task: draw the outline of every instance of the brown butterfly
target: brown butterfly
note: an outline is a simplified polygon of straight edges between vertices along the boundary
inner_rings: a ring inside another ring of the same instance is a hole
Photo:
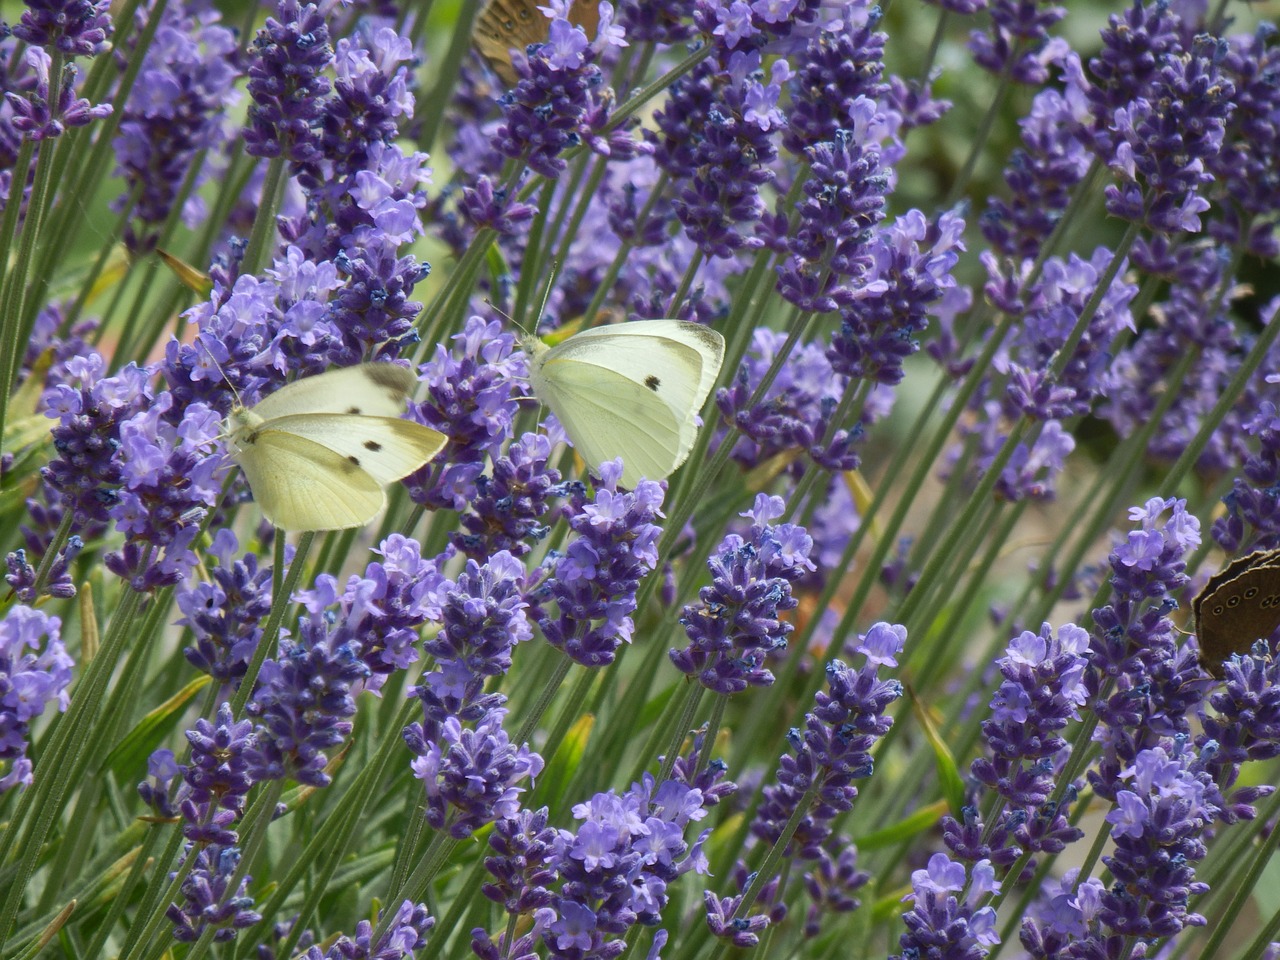
[[[473,39],[477,49],[503,81],[513,87],[519,79],[512,65],[512,50],[524,52],[529,45],[544,43],[549,39],[550,20],[538,9],[539,0],[490,0],[478,16]],[[574,0],[570,8],[570,21],[583,28],[589,38],[594,39],[599,25],[598,0]]]
[[[1210,579],[1193,603],[1202,667],[1214,677],[1223,678],[1223,663],[1234,654],[1247,654],[1257,639],[1268,639],[1280,625],[1280,550],[1263,550],[1234,560]]]

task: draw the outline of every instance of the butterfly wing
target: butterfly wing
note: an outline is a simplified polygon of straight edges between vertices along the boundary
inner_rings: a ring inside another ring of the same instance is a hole
[[[366,363],[354,366],[334,369],[289,383],[267,396],[250,409],[253,414],[265,420],[298,414],[315,414],[320,413],[397,417],[405,411],[405,400],[417,383],[414,374],[407,368],[385,363]]]
[[[382,509],[386,501],[382,488],[371,475],[339,454],[302,436],[264,426],[247,442],[235,449],[235,456],[263,513],[272,524],[286,531],[322,531],[364,526]]]
[[[321,446],[338,455],[348,464],[365,472],[379,484],[386,485],[402,478],[426,464],[442,449],[448,439],[445,435],[419,423],[394,417],[323,413],[306,413],[274,418],[260,428],[259,435],[285,433]]]
[[[633,487],[640,478],[664,479],[686,459],[697,434],[694,419],[716,379],[723,356],[723,338],[703,326],[674,320],[658,320],[623,324],[586,331],[549,350],[534,349],[530,377],[534,392],[549,405],[590,467],[620,455],[625,463],[622,484]]]
[[[477,18],[473,39],[477,49],[507,86],[515,86],[519,78],[512,66],[511,50],[525,51],[529,45],[548,42],[550,22],[538,9],[539,0],[489,0]],[[575,0],[570,9],[570,21],[584,28],[589,39],[595,39],[599,25],[598,0]]]

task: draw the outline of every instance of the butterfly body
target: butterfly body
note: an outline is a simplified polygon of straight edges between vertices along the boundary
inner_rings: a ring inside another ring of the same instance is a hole
[[[441,433],[400,417],[406,398],[416,381],[410,370],[389,364],[372,363],[330,371],[289,383],[250,408],[236,406],[227,418],[229,451],[242,470],[267,520],[284,530],[329,530],[363,526],[386,505],[384,486],[418,470],[437,454],[447,440]]]
[[[603,462],[622,456],[624,467],[621,484],[632,488],[643,476],[654,481],[665,478],[685,461],[697,435],[696,417],[717,378],[723,358],[724,340],[719,334],[699,324],[670,319],[621,323],[584,331],[551,348],[534,336],[521,341],[529,360],[529,379],[533,391],[559,419],[572,443],[593,471]]]

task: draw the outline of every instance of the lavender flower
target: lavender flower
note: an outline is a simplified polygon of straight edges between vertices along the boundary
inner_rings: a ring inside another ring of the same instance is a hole
[[[401,903],[387,931],[375,944],[372,940],[375,925],[367,920],[359,921],[354,938],[339,936],[326,951],[322,952],[319,946],[312,946],[300,955],[307,960],[401,960],[406,956],[412,958],[415,951],[427,946],[427,933],[435,926],[435,919],[431,917],[426,906],[406,900]]]
[[[782,498],[758,494],[753,509],[741,515],[753,521],[748,539],[729,533],[708,563],[713,578],[711,585],[700,589],[700,603],[685,606],[680,621],[692,641],[688,647],[668,653],[677,670],[696,678],[709,690],[725,695],[741,692],[751,686],[771,686],[774,676],[763,666],[767,658],[785,647],[792,626],[778,619],[779,613],[797,606],[790,585],[815,567],[807,557],[813,542],[803,528],[792,524],[773,526],[768,522],[787,512]]]
[[[38,570],[27,560],[27,550],[20,548],[6,555],[5,560],[8,571],[5,575],[5,581],[9,584],[18,600],[23,603],[34,604],[44,597],[68,599],[77,595],[69,565],[83,549],[84,541],[79,535],[71,535],[48,567],[43,583],[38,583]]]
[[[321,118],[320,99],[330,91],[329,81],[319,74],[332,63],[333,51],[323,9],[313,3],[301,4],[296,0],[280,0],[275,17],[269,17],[253,42],[253,56],[249,69],[249,91],[252,101],[244,134],[247,153],[268,158],[282,157],[296,165],[305,165],[317,161],[323,153],[317,128]]]
[[[527,554],[549,531],[549,526],[538,521],[551,510],[550,499],[563,493],[559,471],[548,465],[553,445],[545,434],[526,433],[519,440],[512,442],[505,455],[494,460],[491,475],[483,474],[475,479],[476,495],[467,511],[460,518],[461,531],[451,532],[451,542],[460,550],[475,559],[483,559],[499,551],[506,551],[517,557]]]
[[[1172,937],[1188,925],[1203,926],[1205,918],[1188,910],[1189,897],[1207,892],[1208,885],[1194,880],[1194,863],[1204,858],[1206,851],[1202,836],[1216,816],[1207,774],[1194,770],[1194,753],[1178,749],[1172,756],[1161,747],[1140,751],[1132,766],[1119,773],[1126,787],[1116,790],[1116,806],[1106,817],[1115,847],[1114,854],[1101,858],[1117,881],[1101,898],[1100,923],[1121,936],[1149,939]]]
[[[180,768],[188,789],[179,806],[185,820],[184,835],[190,842],[231,846],[237,843],[238,836],[231,826],[243,816],[245,799],[254,781],[249,772],[248,750],[253,747],[252,722],[248,720],[234,721],[230,704],[223,702],[217,711],[216,724],[202,718],[196,721],[194,728],[185,732],[191,747],[190,764]]]
[[[1059,734],[1072,720],[1079,721],[1079,709],[1087,699],[1083,681],[1089,633],[1073,624],[1062,625],[1056,638],[1047,622],[1037,634],[1026,630],[1013,640],[997,664],[1004,679],[991,702],[992,714],[981,727],[992,756],[975,759],[970,767],[974,779],[999,796],[1003,809],[994,822],[986,825],[969,808],[963,827],[949,816],[944,822],[944,835],[952,852],[973,862],[986,858],[1005,868],[1026,852],[1057,852],[1084,834],[1066,821],[1066,806],[1049,807],[1049,799],[1068,744]]]
[[[512,646],[532,638],[521,590],[526,570],[510,553],[498,552],[484,566],[471,559],[455,582],[438,577],[418,587],[427,614],[441,626],[435,637],[424,644],[424,651],[434,659],[434,666],[409,693],[422,701],[424,722],[411,724],[403,730],[407,744],[416,755],[423,756],[435,750],[444,724],[452,718],[468,722],[482,721],[489,712],[507,702],[502,694],[484,694],[484,685],[490,678],[505,675],[510,668]]]
[[[370,563],[362,575],[352,575],[340,594],[336,578],[323,574],[318,577],[313,591],[300,591],[297,598],[308,610],[314,623],[328,622],[334,625],[330,643],[350,648],[370,672],[362,688],[377,693],[392,673],[407,669],[419,659],[415,647],[422,625],[437,615],[433,593],[447,583],[437,569],[449,556],[432,559],[422,558],[418,542],[395,533],[373,550],[384,559]]]
[[[1019,941],[1032,957],[1038,960],[1072,956],[1071,947],[1073,941],[1081,941],[1093,928],[1101,906],[1101,898],[1106,888],[1103,883],[1095,878],[1080,880],[1078,868],[1067,871],[1059,881],[1048,879],[1022,922]],[[1074,955],[1088,954],[1082,949]],[[1101,946],[1092,942],[1089,947]]]
[[[1119,138],[1110,165],[1122,183],[1105,188],[1107,210],[1110,214],[1140,223],[1156,233],[1197,232],[1201,226],[1199,215],[1210,207],[1197,190],[1212,179],[1203,166],[1220,151],[1234,87],[1221,75],[1215,62],[1219,52],[1218,43],[1206,38],[1194,44],[1192,52],[1164,57],[1149,94],[1115,110],[1113,126]]]
[[[328,760],[323,750],[340,745],[351,732],[355,705],[351,691],[352,685],[369,677],[370,670],[358,657],[358,649],[344,638],[342,630],[330,631],[322,615],[300,620],[297,640],[282,639],[278,658],[264,661],[255,692],[245,709],[258,722],[252,747],[248,750],[249,774],[256,781],[289,778],[312,787],[326,787],[331,780],[324,770]]]
[[[91,105],[87,99],[75,97],[77,70],[73,65],[67,64],[58,80],[56,105],[49,102],[53,92],[50,75],[52,60],[42,47],[30,47],[25,54],[25,60],[35,77],[35,84],[25,95],[9,91],[5,92],[5,98],[12,111],[10,122],[13,130],[31,141],[39,141],[60,136],[66,129],[84,126],[97,119],[109,116],[113,108],[110,104]]]
[[[149,409],[120,424],[120,446],[116,455],[121,485],[109,513],[127,538],[125,550],[106,555],[107,567],[139,591],[177,584],[196,562],[191,544],[200,529],[200,521],[220,495],[222,458],[210,455],[207,449],[220,434],[221,420],[217,413],[200,403],[187,407],[174,427],[166,419],[173,407],[173,395],[166,392],[157,397]]]
[[[1204,768],[1221,792],[1235,787],[1244,762],[1268,760],[1280,754],[1280,686],[1275,682],[1280,662],[1269,656],[1234,656],[1224,664],[1225,685],[1209,697],[1212,713],[1200,707],[1199,716],[1202,732],[1196,735],[1195,745]],[[1263,784],[1237,788],[1222,800],[1217,816],[1225,823],[1257,817],[1254,801],[1274,792],[1275,786]]]
[[[804,934],[809,939],[819,935],[824,914],[842,914],[857,910],[862,902],[852,894],[870,881],[872,875],[857,868],[858,852],[853,840],[845,835],[830,838],[823,848],[821,858],[803,875],[804,883],[811,902],[805,917]]]
[[[262,624],[271,608],[271,567],[261,567],[256,554],[249,552],[239,559],[232,559],[239,548],[235,535],[224,528],[216,534],[210,552],[219,559],[219,565],[211,571],[212,581],[188,581],[177,589],[176,602],[184,617],[177,623],[191,629],[195,642],[182,650],[189,663],[221,684],[237,686],[244,675],[249,659],[262,637]]]
[[[584,666],[603,666],[612,662],[619,642],[630,642],[637,585],[642,577],[656,566],[659,528],[655,521],[662,516],[663,485],[643,479],[629,494],[616,490],[623,470],[621,459],[600,465],[600,479],[590,500],[582,490],[572,492],[563,512],[577,538],[569,544],[565,554],[543,569],[548,578],[528,594],[530,612],[549,644]],[[558,611],[554,619],[544,606],[553,600]]]
[[[253,926],[262,920],[262,916],[252,910],[253,898],[245,894],[251,878],[246,874],[233,895],[230,885],[240,858],[239,848],[215,845],[199,846],[188,844],[183,857],[194,857],[195,865],[179,887],[185,901],[182,906],[171,903],[164,915],[174,923],[173,937],[180,942],[195,942],[209,926],[215,929],[214,942],[227,942],[235,938],[237,930]]]
[[[904,627],[881,622],[871,626],[856,649],[867,658],[863,667],[855,671],[839,660],[831,661],[826,670],[830,693],[816,693],[814,710],[806,716],[804,733],[793,729],[787,739],[795,755],[784,755],[779,762],[776,785],[768,786],[750,828],[753,835],[765,843],[777,843],[796,806],[812,788],[815,792],[787,847],[803,859],[822,860],[822,846],[831,833],[831,822],[840,814],[850,809],[858,791],[851,781],[870,777],[874,769],[869,749],[892,727],[892,720],[883,715],[888,706],[902,695],[902,686],[897,680],[880,680],[877,673],[882,665],[894,667],[907,637]]]
[[[996,930],[996,913],[990,906],[977,906],[989,895],[999,892],[1000,886],[988,861],[978,862],[968,874],[963,864],[951,861],[941,852],[930,857],[927,869],[915,870],[912,875],[913,892],[903,899],[915,902],[912,910],[903,916],[908,931],[901,935],[899,943],[902,953],[894,956],[892,960],[905,960],[918,956],[936,957],[940,960],[979,960],[987,955],[989,948],[1000,942]],[[955,894],[966,890],[965,900],[959,900]]]
[[[970,33],[970,48],[977,63],[992,73],[1008,77],[1015,82],[1034,85],[1043,84],[1048,78],[1046,64],[1061,56],[1067,48],[1062,38],[1049,39],[1049,29],[1066,15],[1066,8],[1051,4],[1024,3],[1019,0],[992,0],[988,8],[990,17],[989,32],[975,30]]]
[[[179,810],[171,793],[174,781],[181,783],[182,771],[172,750],[163,747],[152,752],[147,761],[148,778],[137,785],[138,794],[143,803],[151,809],[156,817],[175,821],[179,816]],[[185,784],[178,789],[186,789]]]
[[[118,486],[122,479],[123,467],[115,452],[121,447],[120,426],[150,404],[152,398],[145,371],[132,364],[113,377],[104,377],[105,363],[97,353],[67,363],[67,372],[79,382],[79,387],[59,383],[47,391],[42,400],[47,415],[60,421],[52,430],[57,457],[42,470],[42,477],[57,493],[63,508],[73,513],[73,528],[81,528],[95,521],[104,522],[109,519],[109,509],[119,502]]]
[[[415,776],[423,782],[426,792],[426,820],[434,829],[447,832],[454,839],[466,839],[481,827],[498,819],[514,816],[519,809],[519,798],[526,788],[517,784],[524,780],[534,780],[543,769],[544,760],[525,745],[518,747],[511,743],[502,725],[505,709],[492,707],[473,729],[464,729],[456,717],[448,717],[437,729],[435,739],[427,743],[425,751],[410,763]]]
[[[501,445],[510,435],[518,407],[515,382],[524,376],[524,357],[513,335],[502,332],[500,322],[470,317],[462,332],[453,337],[458,346],[452,353],[438,343],[433,359],[421,367],[421,378],[427,389],[423,402],[410,405],[410,417],[439,431],[449,438],[445,448],[433,463],[406,480],[412,500],[431,507],[462,510],[478,495],[478,481],[487,459],[497,460]],[[522,455],[509,450],[508,457]]]
[[[118,174],[127,186],[114,208],[122,210],[132,191],[138,192],[124,240],[133,253],[148,251],[154,244],[199,152],[219,148],[228,138],[226,114],[239,98],[233,86],[239,75],[235,33],[218,23],[219,12],[198,2],[189,7],[171,4],[165,8],[162,22],[146,52],[141,71],[124,108],[114,146]],[[207,215],[203,202],[194,191],[184,205],[184,222],[192,227]],[[198,171],[190,186],[196,190],[209,176],[208,166]]]
[[[1130,519],[1140,524],[1109,556],[1114,602],[1092,612],[1096,629],[1091,635],[1089,668],[1084,672],[1090,707],[1102,721],[1093,737],[1102,743],[1103,756],[1087,776],[1096,793],[1113,801],[1122,771],[1131,767],[1140,751],[1158,746],[1168,735],[1187,735],[1189,705],[1198,697],[1188,682],[1200,674],[1191,651],[1175,652],[1175,629],[1167,616],[1177,605],[1174,597],[1187,583],[1184,555],[1200,543],[1198,520],[1186,512],[1185,501],[1154,499],[1130,510]]]
[[[71,681],[74,662],[67,653],[61,639],[61,620],[20,604],[12,606],[0,621],[0,775],[0,794],[18,785],[29,786],[33,781],[33,766],[27,755],[31,721],[42,715],[51,701],[55,701],[59,711],[65,711],[69,702],[67,690]]]
[[[93,56],[103,51],[113,26],[108,15],[109,0],[32,0],[24,4],[25,10],[19,22],[13,29],[13,35],[31,46],[51,47],[68,57]]]

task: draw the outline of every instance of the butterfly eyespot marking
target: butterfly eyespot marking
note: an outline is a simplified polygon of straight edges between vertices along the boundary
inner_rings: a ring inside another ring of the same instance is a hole
[[[367,440],[363,445],[366,450],[373,452],[377,452],[382,449],[382,445],[377,442],[372,440]]]
[[[661,383],[660,379],[656,376],[651,374],[644,379],[645,386],[652,391],[657,392]]]
[[[1245,592],[1243,596],[1244,599],[1253,599],[1258,593],[1258,587],[1249,587]]]

